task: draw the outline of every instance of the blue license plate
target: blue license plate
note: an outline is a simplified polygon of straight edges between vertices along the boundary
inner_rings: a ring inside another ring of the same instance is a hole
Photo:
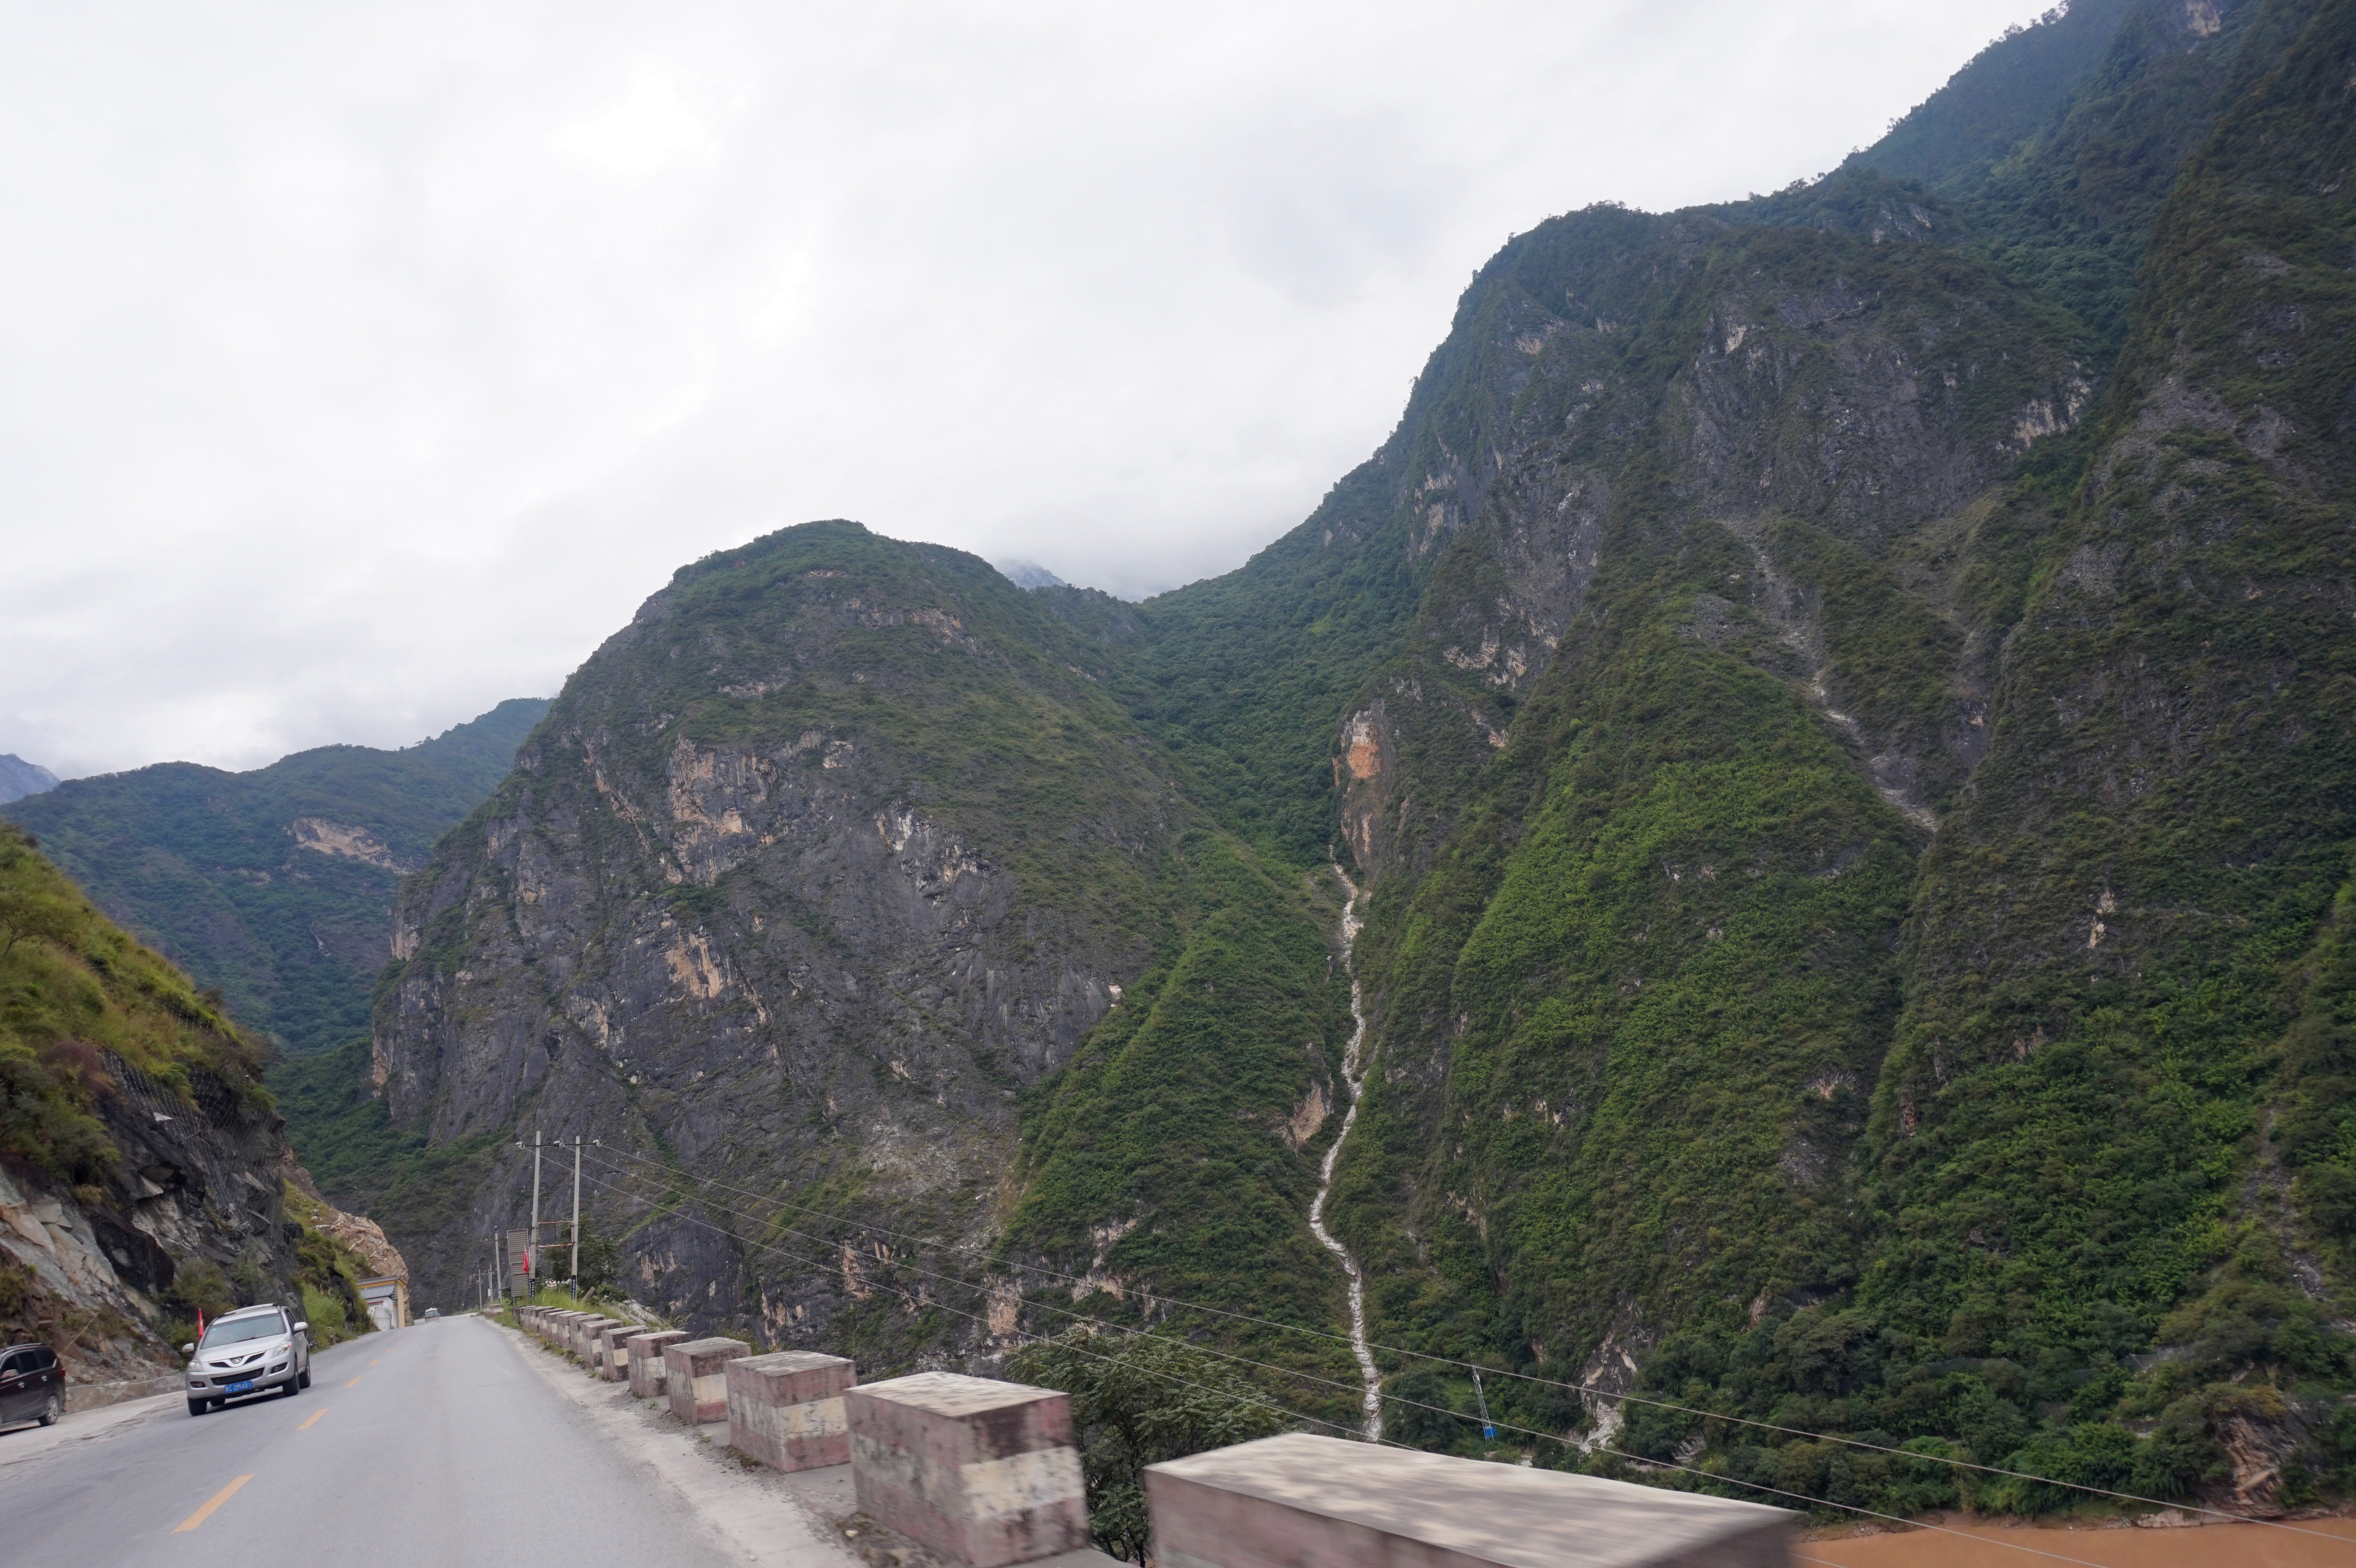
[[[255,1385],[253,1380],[246,1380],[228,1384],[224,1392],[232,1394],[241,1393],[252,1391]]]

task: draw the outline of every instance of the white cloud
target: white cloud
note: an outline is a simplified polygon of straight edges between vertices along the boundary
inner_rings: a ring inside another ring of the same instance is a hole
[[[2033,5],[2005,0],[1542,5],[535,5],[380,7],[159,4],[19,9],[0,72],[0,745],[70,774],[177,757],[243,767],[329,740],[400,744],[518,694],[548,692],[679,563],[788,522],[840,515],[1134,593],[1226,569],[1294,522],[1385,434],[1467,276],[1510,232],[1601,197],[1655,208],[1736,196],[1831,166]]]

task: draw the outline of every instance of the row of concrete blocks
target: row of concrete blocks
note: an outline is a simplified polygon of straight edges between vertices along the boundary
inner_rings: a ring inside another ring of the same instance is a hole
[[[640,1398],[663,1398],[690,1426],[726,1420],[731,1446],[783,1472],[850,1464],[859,1510],[954,1563],[992,1568],[1080,1551],[1089,1541],[1084,1484],[1067,1394],[952,1373],[924,1373],[862,1386],[849,1360],[806,1351],[755,1356],[743,1341],[651,1329],[584,1312],[523,1307],[523,1326]],[[1794,1516],[1783,1509],[1290,1433],[1147,1467],[1145,1474],[1156,1561],[1163,1568],[1346,1568],[1367,1563],[1462,1568],[1579,1563],[1606,1568],[1787,1568]]]

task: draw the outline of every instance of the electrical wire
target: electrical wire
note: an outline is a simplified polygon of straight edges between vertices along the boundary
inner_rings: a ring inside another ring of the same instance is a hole
[[[2356,1539],[2191,1503],[2175,1502],[2051,1478],[1945,1456],[1930,1455],[1836,1435],[1819,1434],[1764,1421],[1696,1408],[1633,1393],[1614,1393],[1598,1388],[1500,1368],[1483,1367],[1462,1360],[1368,1341],[1370,1349],[1587,1395],[1601,1399],[1636,1403],[1674,1413],[1917,1461],[1926,1461],[1988,1475],[2032,1482],[2112,1499],[2181,1510],[2356,1546]],[[1139,1298],[1186,1310],[1345,1344],[1351,1342],[1346,1336],[1182,1300],[1140,1289]],[[938,1243],[724,1183],[690,1177],[692,1180],[858,1229],[921,1246]],[[1091,1283],[1079,1276],[1041,1266],[1009,1262],[1003,1265],[1077,1285]],[[626,1149],[611,1148],[598,1141],[591,1146],[661,1171],[671,1172],[674,1168]],[[1295,1377],[1312,1377],[1283,1369]]]
[[[1944,1526],[1924,1523],[1851,1504],[1847,1504],[1665,1461],[1632,1460],[1645,1467],[1675,1470],[1723,1485],[1732,1485],[1824,1508],[1841,1510],[1888,1522],[1944,1533],[2085,1568],[2105,1568],[2102,1565],[2014,1542],[1992,1540]],[[837,1265],[830,1262],[808,1257],[774,1243],[756,1241],[692,1215],[681,1214],[678,1216],[747,1246],[776,1254],[813,1268],[826,1270]],[[1361,1437],[1356,1427],[1305,1415],[1267,1400],[1246,1400],[1248,1403],[1313,1424]],[[911,1296],[903,1288],[893,1293],[919,1311],[927,1305],[988,1326],[985,1318],[940,1303],[925,1303]],[[1560,1435],[1497,1422],[1497,1428],[1569,1447],[1577,1445]],[[1393,1396],[1393,1403],[1468,1422],[1473,1419],[1461,1412]],[[1149,1369],[1139,1369],[1167,1381],[1230,1399],[1238,1397],[1231,1391],[1216,1390],[1172,1374],[1153,1372]],[[1215,1350],[1207,1347],[1192,1346],[1198,1352],[1294,1376],[1306,1376]],[[762,1223],[759,1216],[698,1198],[694,1200],[709,1210],[756,1223]],[[1126,1335],[1134,1331],[1075,1314],[1067,1314],[1105,1331]],[[598,1177],[589,1177],[600,1189],[622,1197],[637,1196]],[[934,1277],[971,1289],[987,1290],[986,1286],[916,1270]],[[1111,1364],[1113,1358],[1098,1355],[1064,1340],[1063,1347]],[[885,1258],[875,1260],[892,1266],[899,1266],[899,1260]],[[1419,1452],[1403,1444],[1388,1443],[1382,1445]],[[605,1170],[616,1174],[627,1175],[608,1165]],[[677,1182],[684,1173],[668,1172]],[[1331,1383],[1331,1380],[1311,1377],[1311,1381]],[[684,1176],[684,1180],[692,1183],[696,1179]],[[2335,1541],[2346,1538],[2325,1537]],[[1345,1385],[1331,1384],[1340,1389]]]

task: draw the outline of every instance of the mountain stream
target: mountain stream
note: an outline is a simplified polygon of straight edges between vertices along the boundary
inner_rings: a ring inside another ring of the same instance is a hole
[[[1355,910],[1362,894],[1338,863],[1332,868],[1348,894],[1340,917],[1344,955],[1350,973],[1353,1034],[1344,1055],[1342,1072],[1350,1095],[1342,1127],[1324,1156],[1319,1189],[1309,1212],[1309,1223],[1317,1240],[1337,1258],[1347,1275],[1352,1349],[1361,1374],[1365,1439],[1377,1443],[1381,1438],[1380,1375],[1371,1353],[1366,1335],[1364,1277],[1359,1265],[1346,1247],[1326,1229],[1323,1218],[1339,1157],[1358,1113],[1365,1071],[1363,1056],[1367,1030],[1362,991],[1354,963],[1355,941],[1363,924]]]

